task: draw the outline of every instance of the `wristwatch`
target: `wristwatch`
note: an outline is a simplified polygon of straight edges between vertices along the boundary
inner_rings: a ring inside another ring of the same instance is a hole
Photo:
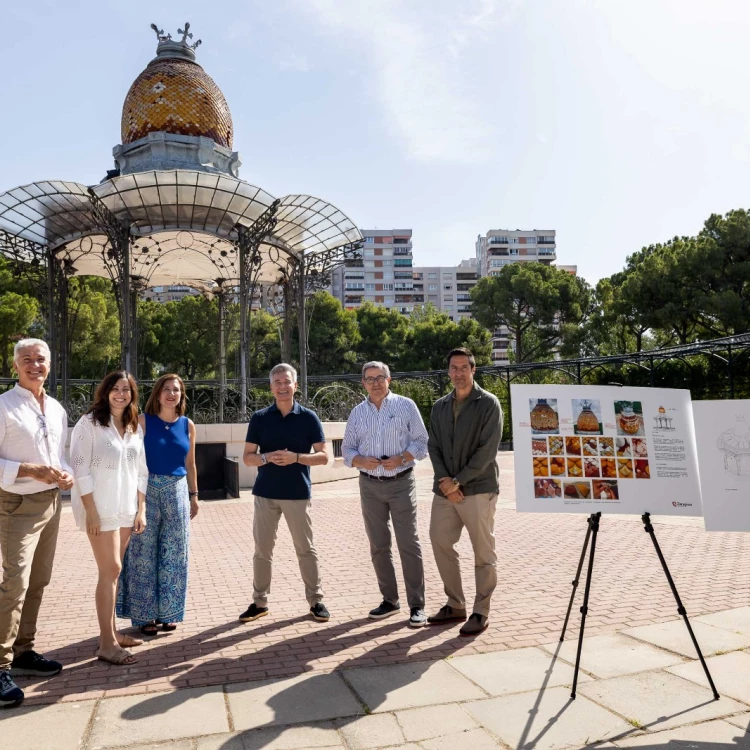
[[[261,465],[266,465],[267,463],[267,458],[265,454],[261,454]]]
[[[451,480],[454,487],[457,488],[460,486],[460,482],[455,478],[451,478],[453,479]]]
[[[405,451],[399,454],[401,459],[402,464],[404,464],[408,461],[407,460],[405,456]]]

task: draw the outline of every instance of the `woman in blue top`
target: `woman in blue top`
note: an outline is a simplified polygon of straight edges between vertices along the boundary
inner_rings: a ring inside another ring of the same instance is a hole
[[[149,473],[146,506],[146,532],[131,540],[123,564],[117,602],[117,616],[128,618],[146,635],[156,635],[159,624],[164,631],[173,631],[184,618],[188,571],[190,521],[199,511],[195,454],[195,425],[185,416],[186,398],[183,380],[177,374],[166,374],[158,379],[139,419],[144,435],[145,454]]]

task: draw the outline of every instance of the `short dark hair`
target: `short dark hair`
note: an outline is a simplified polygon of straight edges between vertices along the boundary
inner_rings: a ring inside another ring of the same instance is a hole
[[[450,351],[447,357],[447,363],[449,367],[451,362],[452,357],[457,356],[464,356],[468,358],[470,363],[472,367],[476,366],[475,358],[471,350],[466,347],[457,347]]]

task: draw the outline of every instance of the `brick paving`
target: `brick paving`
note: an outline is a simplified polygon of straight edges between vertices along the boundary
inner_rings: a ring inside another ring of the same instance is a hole
[[[19,678],[29,704],[135,694],[294,675],[309,671],[387,664],[505,650],[557,641],[585,531],[585,516],[516,514],[514,507],[512,454],[500,454],[501,498],[496,516],[499,584],[493,602],[490,628],[475,641],[457,637],[457,628],[408,629],[405,599],[401,617],[375,623],[366,620],[367,611],[380,602],[360,512],[356,479],[314,486],[313,523],[331,621],[318,624],[309,618],[291,539],[282,521],[276,546],[270,616],[246,625],[236,619],[249,602],[252,589],[252,495],[245,492],[240,500],[205,502],[193,526],[187,619],[174,634],[160,634],[135,651],[141,659],[135,666],[116,667],[96,661],[94,594],[96,570],[85,535],[75,529],[69,508],[64,509],[54,576],[43,603],[37,649],[66,664],[62,674],[50,680]],[[637,517],[609,517],[601,523],[586,634],[593,635],[675,619],[677,609],[648,537]],[[655,519],[656,532],[690,616],[746,606],[750,599],[750,534],[705,533],[700,519]],[[430,467],[424,461],[418,471],[421,538],[424,550],[428,611],[436,610],[445,600],[429,543]],[[467,599],[473,599],[473,573],[469,540],[464,536],[459,544]],[[569,637],[577,636],[578,602],[572,615]]]

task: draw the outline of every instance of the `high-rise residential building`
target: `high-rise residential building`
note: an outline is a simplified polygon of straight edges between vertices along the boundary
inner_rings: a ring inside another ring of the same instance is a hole
[[[475,247],[480,276],[494,275],[500,272],[503,267],[512,263],[534,261],[550,265],[556,260],[556,230],[489,230],[485,235],[478,236]]]
[[[463,318],[471,317],[470,307],[471,303],[470,292],[471,288],[476,285],[478,277],[477,262],[475,258],[461,261],[458,266],[441,266],[437,267],[417,266],[413,268],[413,276],[414,292],[424,292],[424,304],[431,303],[437,308],[444,312],[453,320],[457,321]]]
[[[480,276],[491,276],[499,274],[504,267],[513,263],[534,261],[553,266],[556,256],[556,230],[511,230],[497,229],[478,236],[475,247]],[[493,332],[492,343],[492,361],[499,364],[507,363],[513,346],[508,329],[503,326]],[[578,269],[574,266],[563,266],[566,271],[575,274]]]
[[[170,286],[156,286],[145,289],[142,295],[142,299],[164,303],[174,301],[179,301],[188,296],[196,296],[200,293],[195,289],[182,285],[172,285]]]
[[[405,314],[409,314],[415,306],[425,304],[424,292],[414,290],[412,267],[413,263],[412,248],[412,229],[375,230],[363,229],[364,242],[362,258],[358,260],[350,260],[333,271],[331,290],[347,309],[355,309],[365,302],[371,302],[377,305],[396,309]]]

